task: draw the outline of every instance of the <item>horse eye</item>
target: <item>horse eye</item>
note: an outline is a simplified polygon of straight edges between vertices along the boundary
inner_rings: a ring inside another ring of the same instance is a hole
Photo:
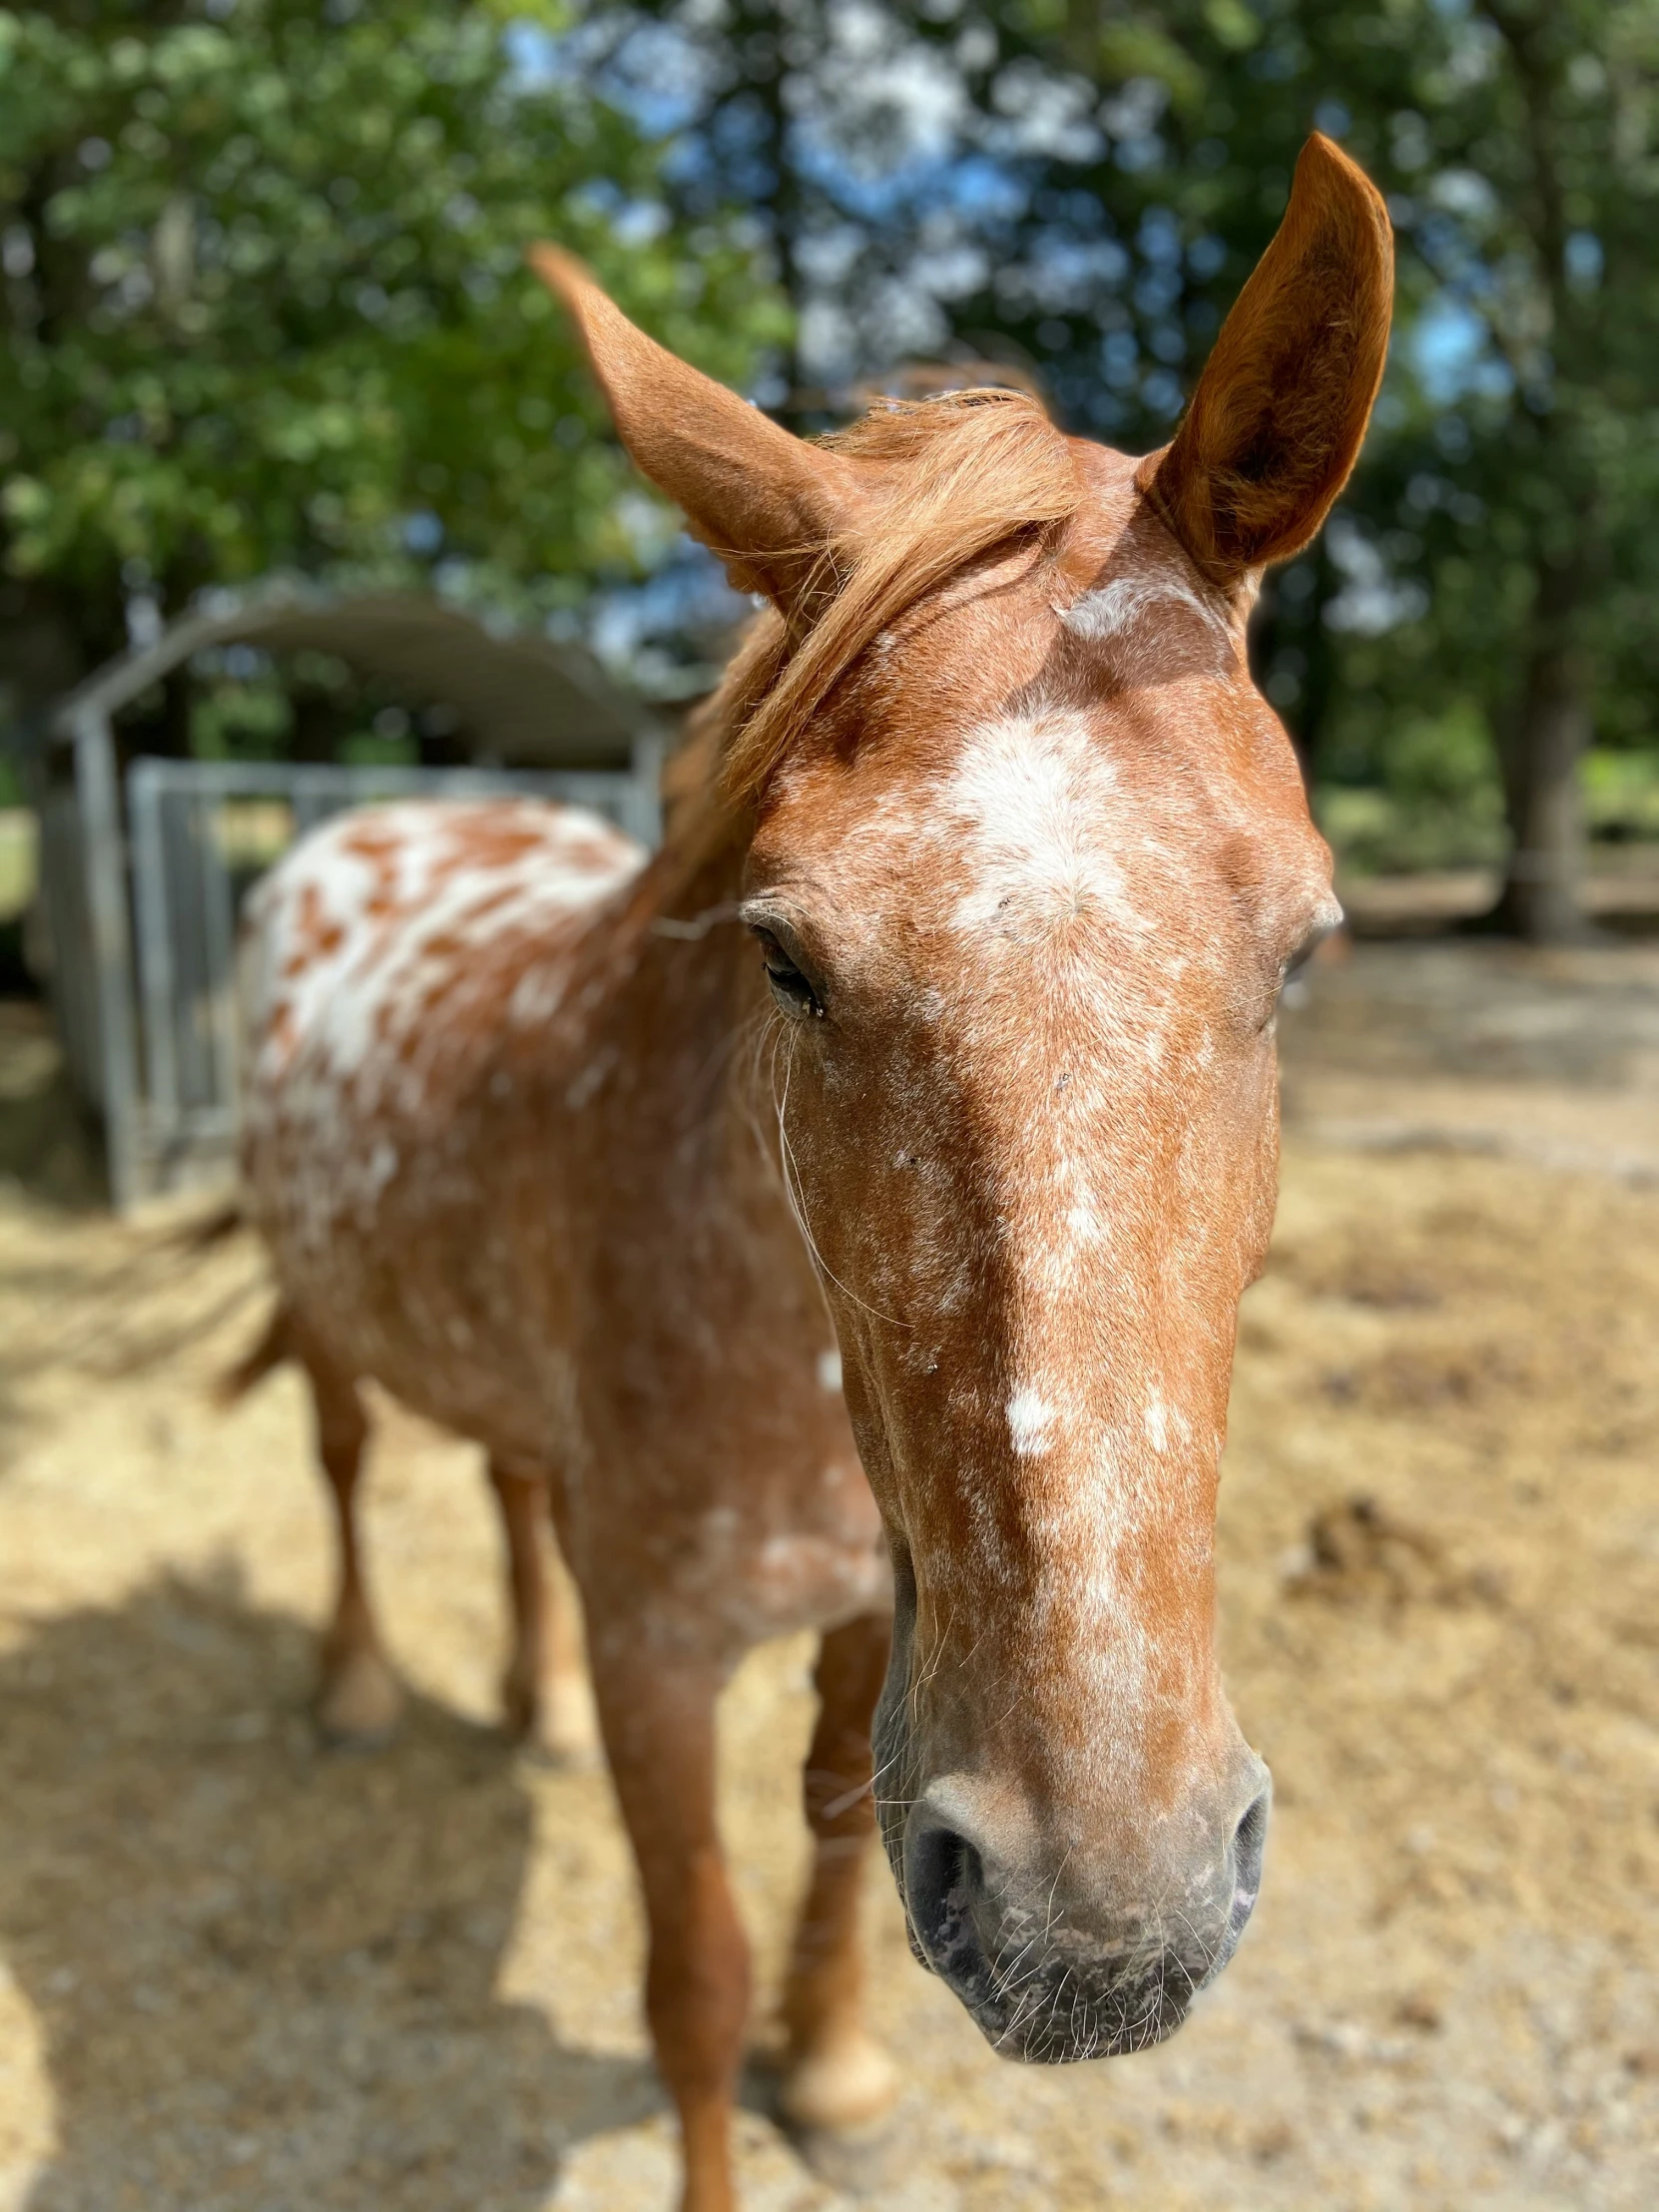
[[[1336,922],[1322,922],[1307,935],[1288,960],[1284,968],[1282,982],[1288,982],[1300,975],[1321,947],[1341,924],[1340,915]]]
[[[1275,1003],[1275,1013],[1282,1008],[1297,1009],[1307,1003],[1309,989],[1303,973],[1321,945],[1331,933],[1332,925],[1324,924],[1310,933],[1287,960],[1281,972]]]
[[[813,987],[771,931],[759,926],[753,931],[761,947],[763,963],[775,998],[783,1011],[797,1018],[823,1018],[825,1009]]]

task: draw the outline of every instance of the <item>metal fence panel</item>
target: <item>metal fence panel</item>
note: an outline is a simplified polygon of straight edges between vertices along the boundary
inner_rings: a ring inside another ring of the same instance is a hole
[[[143,1050],[136,1196],[222,1171],[233,1158],[240,1121],[240,1043],[235,940],[241,906],[257,877],[307,830],[352,807],[408,797],[539,796],[586,807],[650,845],[658,834],[654,763],[641,762],[642,772],[522,774],[481,770],[364,769],[339,766],[179,761],[143,758],[127,774],[137,992]]]

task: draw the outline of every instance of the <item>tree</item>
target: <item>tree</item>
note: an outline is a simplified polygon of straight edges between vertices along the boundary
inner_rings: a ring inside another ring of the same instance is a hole
[[[1253,633],[1257,669],[1313,772],[1340,760],[1378,760],[1434,711],[1480,717],[1501,759],[1513,849],[1500,919],[1531,936],[1576,929],[1576,766],[1592,725],[1611,737],[1647,736],[1659,635],[1647,615],[1656,554],[1647,521],[1659,458],[1659,291],[1646,253],[1655,188],[1656,0],[925,0],[844,10],[818,0],[642,0],[606,3],[569,43],[577,71],[671,136],[666,186],[687,213],[734,193],[752,207],[798,318],[767,395],[805,425],[826,421],[903,354],[991,354],[1036,370],[1064,420],[1133,450],[1165,440],[1224,312],[1280,219],[1300,142],[1315,125],[1340,136],[1388,191],[1400,245],[1393,364],[1362,470],[1320,547],[1271,579]]]
[[[1580,930],[1579,765],[1597,721],[1611,735],[1636,715],[1643,736],[1659,662],[1649,609],[1659,570],[1649,519],[1659,482],[1659,293],[1651,254],[1659,205],[1659,9],[1649,0],[1489,0],[1460,10],[1417,9],[1424,30],[1441,34],[1417,66],[1414,105],[1387,118],[1401,225],[1420,267],[1418,421],[1398,426],[1391,466],[1373,483],[1378,521],[1394,523],[1431,584],[1427,620],[1441,657],[1473,656],[1502,765],[1512,846],[1498,919],[1533,940],[1565,939]],[[1377,495],[1404,482],[1390,518]]]
[[[803,0],[759,8],[743,0],[597,0],[570,46],[578,70],[620,103],[672,130],[667,187],[688,211],[723,193],[753,206],[796,315],[794,347],[778,357],[767,399],[797,426],[826,426],[906,355],[993,362],[1036,378],[1067,424],[1133,450],[1166,440],[1223,315],[1278,225],[1301,144],[1315,122],[1346,136],[1355,122],[1338,91],[1364,74],[1373,106],[1397,107],[1410,96],[1415,26],[1354,19],[1344,10],[1213,0],[1135,7],[1041,0],[989,7],[948,0],[848,9]],[[1261,675],[1311,765],[1341,707],[1342,652],[1324,617],[1348,581],[1323,545],[1270,585],[1254,633]]]
[[[663,204],[658,158],[628,118],[535,67],[523,41],[526,0],[57,0],[0,12],[0,246],[6,342],[0,377],[0,677],[28,709],[122,645],[134,606],[171,617],[200,589],[280,568],[333,576],[427,578],[542,603],[579,598],[595,573],[627,571],[668,533],[631,486],[567,329],[520,259],[528,241],[551,234],[590,258],[634,316],[717,374],[741,381],[786,321],[739,229],[716,204],[684,224]]]

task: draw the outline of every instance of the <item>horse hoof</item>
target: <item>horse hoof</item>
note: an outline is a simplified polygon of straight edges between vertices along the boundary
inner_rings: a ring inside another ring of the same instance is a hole
[[[509,1672],[502,1681],[503,1726],[508,1736],[535,1754],[539,1761],[563,1771],[589,1771],[601,1764],[601,1748],[591,1694],[585,1681],[556,1681],[545,1687],[529,1684]]]
[[[881,2044],[859,2028],[828,2040],[790,2063],[781,2086],[780,2103],[784,2115],[794,2126],[813,2135],[838,2135],[866,2129],[887,2114],[898,2092],[896,2069]]]
[[[547,1693],[539,1733],[540,1748],[551,1764],[565,1771],[592,1771],[602,1763],[602,1749],[592,1697],[585,1679],[553,1682]]]
[[[548,1756],[556,1765],[573,1770],[590,1770],[601,1764],[602,1748],[592,1694],[585,1677],[555,1680],[549,1688],[541,1737]]]
[[[378,1653],[360,1650],[329,1667],[316,1706],[316,1724],[326,1740],[339,1748],[368,1750],[382,1747],[394,1734],[402,1709],[402,1693],[392,1672]]]

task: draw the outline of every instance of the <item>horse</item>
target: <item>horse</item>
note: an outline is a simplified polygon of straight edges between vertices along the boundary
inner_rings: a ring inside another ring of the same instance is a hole
[[[341,1734],[382,1734],[397,1698],[364,1591],[353,1511],[369,1382],[483,1447],[503,1512],[518,1616],[508,1709],[529,1726],[544,1671],[571,1688],[571,1635],[549,1619],[535,1547],[544,1510],[581,1597],[593,1696],[650,1923],[645,2012],[682,2133],[685,2212],[732,2206],[729,2121],[750,2004],[749,1964],[715,1826],[716,1694],[758,1640],[816,1629],[819,1716],[804,1779],[813,1864],[785,1987],[784,2111],[805,2127],[853,2128],[886,2108],[894,2074],[863,2020],[855,1913],[865,1844],[880,1830],[915,1950],[1003,2054],[1053,2064],[1140,2049],[1171,2033],[1232,1954],[1258,1894],[1271,1781],[1230,1713],[1215,1654],[1214,1527],[1239,1298],[1265,1256],[1277,1184],[1276,1008],[1285,978],[1341,915],[1288,738],[1249,677],[1245,628],[1264,569],[1310,543],[1354,465],[1382,372],[1391,302],[1391,234],[1376,189],[1319,136],[1304,148],[1282,226],[1230,311],[1171,443],[1140,459],[1061,433],[1032,394],[980,390],[878,406],[848,430],[807,443],[652,341],[556,247],[529,257],[571,314],[625,447],[763,608],[700,725],[662,849],[650,858],[591,817],[523,800],[355,813],[296,846],[259,888],[250,920],[247,1183],[280,1301],[255,1370],[291,1356],[308,1376],[339,1531],[339,1595],[324,1646],[323,1714]]]

